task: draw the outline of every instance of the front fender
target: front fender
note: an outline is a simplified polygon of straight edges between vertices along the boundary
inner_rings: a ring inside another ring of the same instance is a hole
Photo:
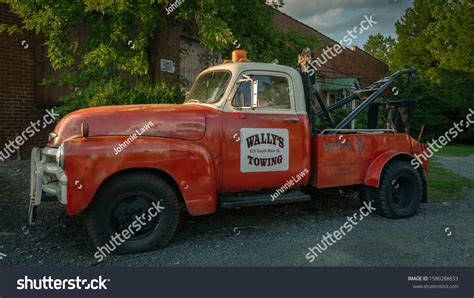
[[[217,209],[217,189],[215,172],[211,156],[205,148],[197,143],[188,141],[166,138],[141,136],[132,141],[119,153],[115,149],[121,144],[126,144],[127,137],[121,136],[104,136],[106,137],[80,138],[72,139],[65,142],[65,171],[68,178],[68,199],[67,210],[70,215],[75,215],[80,213],[88,207],[99,188],[108,178],[119,172],[134,169],[157,169],[166,173],[174,180],[181,193],[190,214],[195,215],[200,215],[212,213]]]

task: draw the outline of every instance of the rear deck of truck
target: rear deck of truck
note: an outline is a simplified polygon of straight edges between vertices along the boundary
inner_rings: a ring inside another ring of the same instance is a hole
[[[337,134],[323,134],[315,135],[312,139],[312,169],[311,185],[319,188],[340,187],[358,185],[364,185],[378,186],[378,181],[373,177],[377,176],[374,171],[380,171],[380,163],[385,162],[394,158],[402,160],[410,161],[414,158],[414,154],[421,152],[423,148],[418,142],[407,134],[384,131],[370,130],[365,131],[361,130],[354,130],[353,133]],[[424,175],[428,174],[426,169]]]

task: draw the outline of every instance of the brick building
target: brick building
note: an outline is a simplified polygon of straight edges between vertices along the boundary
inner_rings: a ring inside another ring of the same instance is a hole
[[[40,37],[31,32],[27,32],[21,36],[16,35],[0,34],[0,148],[19,135],[30,125],[30,121],[36,121],[40,119],[46,114],[45,109],[58,105],[58,99],[65,91],[58,87],[49,87],[41,85],[42,79],[55,76],[46,58],[46,50]],[[196,37],[188,36],[179,28],[171,26],[160,32],[160,42],[155,53],[159,66],[155,71],[155,77],[165,80],[171,84],[178,84],[180,76],[191,83],[198,74],[210,61],[203,61],[203,57],[211,57],[211,51],[199,43]],[[323,98],[329,103],[336,101],[345,94],[352,84],[366,86],[388,73],[388,66],[357,47],[351,47],[330,61],[318,71],[318,78],[326,83],[322,85]],[[277,11],[273,19],[274,24],[283,32],[300,31],[311,35],[326,45],[331,45],[337,42],[312,28],[282,13]],[[19,150],[22,155],[28,154],[32,147],[44,145],[47,135],[53,127],[46,127],[30,138]],[[0,4],[0,23],[13,24],[20,24],[21,20],[12,14],[7,4]],[[316,47],[315,52],[320,53],[322,49]],[[183,89],[190,86],[184,84]]]

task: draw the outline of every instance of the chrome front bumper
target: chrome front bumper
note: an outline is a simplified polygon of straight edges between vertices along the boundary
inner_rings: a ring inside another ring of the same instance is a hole
[[[58,198],[59,202],[65,205],[67,204],[67,178],[63,169],[58,166],[56,159],[56,154],[58,150],[57,148],[46,147],[41,149],[36,147],[32,149],[31,158],[31,170],[30,193],[29,216],[29,221],[32,225],[35,209],[41,204],[43,192],[51,195],[55,195]]]

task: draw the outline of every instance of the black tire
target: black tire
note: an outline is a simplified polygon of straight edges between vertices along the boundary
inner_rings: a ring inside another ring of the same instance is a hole
[[[362,202],[367,201],[373,201],[376,209],[376,213],[389,218],[404,218],[413,216],[417,211],[423,196],[422,178],[409,162],[396,160],[388,163],[384,168],[382,172],[379,188],[365,186],[360,193],[360,198]]]
[[[97,247],[105,247],[112,253],[118,254],[139,253],[149,251],[163,247],[170,241],[176,230],[179,220],[179,205],[177,195],[166,181],[156,175],[149,173],[131,173],[114,178],[108,182],[100,189],[87,210],[86,215],[87,230],[91,239]],[[128,240],[112,242],[112,235],[120,234],[127,229],[135,232]],[[156,207],[151,216],[148,211],[153,208],[154,203]],[[136,216],[142,218],[140,222]],[[158,213],[156,208],[161,209]]]

